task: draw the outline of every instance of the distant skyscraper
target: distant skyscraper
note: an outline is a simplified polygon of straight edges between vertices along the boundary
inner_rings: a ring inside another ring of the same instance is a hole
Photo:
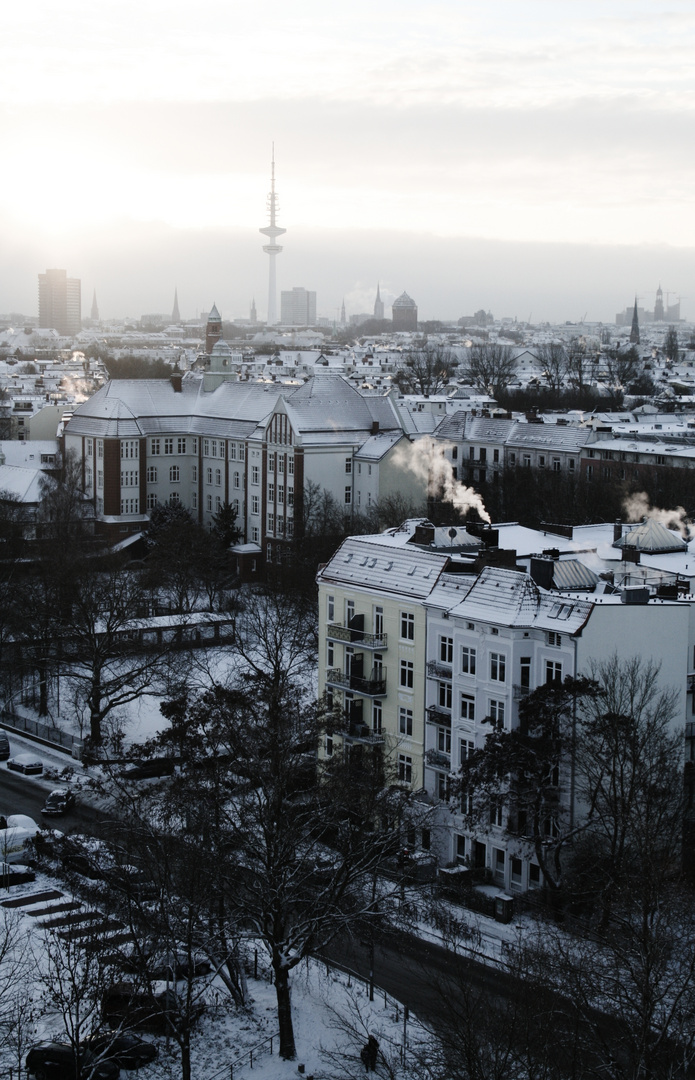
[[[175,288],[174,304],[173,305],[171,320],[173,324],[177,324],[181,322],[181,317],[180,317],[178,301],[177,288]]]
[[[380,288],[378,282],[376,298],[374,305],[374,318],[378,320],[384,320],[384,304],[380,296]]]
[[[634,308],[631,327],[630,338],[630,342],[634,344],[640,344],[640,339],[637,298],[635,298]]]
[[[295,287],[291,290],[281,292],[281,321],[282,325],[307,326],[316,325],[316,292],[310,291],[300,287]]]
[[[94,290],[90,317],[93,322],[99,322],[99,311],[97,303],[96,290]]]
[[[62,336],[72,336],[80,332],[81,326],[81,279],[72,279],[67,277],[67,271],[63,269],[50,269],[38,275],[39,285],[39,328],[55,328]]]
[[[656,295],[654,314],[654,321],[664,321],[664,314],[663,293],[660,283]]]
[[[267,209],[269,213],[270,225],[258,231],[270,238],[270,243],[262,248],[269,256],[269,283],[267,324],[273,326],[277,321],[276,296],[276,274],[275,257],[284,249],[275,242],[278,237],[286,232],[287,230],[276,225],[276,214],[278,207],[278,201],[275,189],[274,160],[274,144],[273,144],[271,168],[271,190],[267,198]]]
[[[416,303],[411,299],[405,291],[394,302],[392,306],[392,319],[394,331],[417,331],[417,317],[418,311]]]
[[[206,327],[206,354],[211,355],[214,345],[222,338],[222,319],[214,303],[208,315]]]

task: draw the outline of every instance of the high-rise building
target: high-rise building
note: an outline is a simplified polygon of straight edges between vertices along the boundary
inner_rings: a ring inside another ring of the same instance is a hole
[[[253,325],[257,323],[257,313],[255,301],[255,297],[254,297],[251,304],[250,311],[250,321]]]
[[[660,283],[656,295],[654,314],[654,321],[664,321],[664,314],[663,293]]]
[[[374,318],[378,320],[384,320],[384,304],[380,296],[380,288],[378,282],[376,298],[374,305]]]
[[[80,332],[81,326],[81,279],[68,278],[66,269],[49,269],[44,273],[38,275],[39,285],[39,327],[57,330],[61,335],[72,336]]]
[[[417,331],[417,317],[418,311],[416,303],[411,299],[405,291],[394,302],[392,306],[392,318],[394,331]]]
[[[281,325],[308,326],[316,324],[316,292],[299,287],[295,287],[291,290],[281,292]]]

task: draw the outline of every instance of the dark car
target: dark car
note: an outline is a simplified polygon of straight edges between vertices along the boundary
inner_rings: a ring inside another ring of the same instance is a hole
[[[38,1080],[111,1080],[117,1080],[120,1073],[119,1065],[112,1061],[98,1061],[90,1049],[81,1050],[79,1065],[76,1070],[74,1048],[68,1044],[46,1042],[38,1044],[30,1049],[26,1058],[27,1072]]]
[[[2,731],[0,731],[0,760],[7,760],[10,756],[10,744],[7,735]]]
[[[8,769],[29,775],[30,774],[38,775],[43,773],[43,762],[34,753],[20,753],[7,760],[7,767]]]
[[[101,1060],[113,1061],[120,1067],[126,1069],[135,1069],[150,1063],[157,1057],[158,1049],[153,1043],[141,1039],[130,1033],[115,1034],[107,1033],[94,1036],[85,1041],[95,1056]]]
[[[139,761],[135,761],[128,764],[120,771],[119,776],[124,779],[133,780],[146,779],[173,775],[175,766],[173,758],[160,758],[144,759]]]
[[[165,1034],[173,1028],[180,1029],[184,1020],[175,991],[171,988],[157,992],[149,993],[137,988],[133,983],[121,982],[115,984],[107,990],[102,999],[102,1017],[112,1027],[116,1028],[123,1024],[155,1033]],[[204,1005],[200,1003],[194,1006],[190,1020],[195,1021],[204,1011]]]
[[[49,793],[41,810],[42,814],[48,816],[61,816],[68,812],[75,804],[75,796],[71,789],[67,788],[58,788]]]

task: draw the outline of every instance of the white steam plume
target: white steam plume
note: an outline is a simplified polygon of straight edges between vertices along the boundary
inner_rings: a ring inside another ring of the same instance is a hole
[[[437,497],[441,494],[444,501],[451,503],[460,513],[465,514],[471,509],[475,509],[483,521],[490,523],[491,519],[485,508],[481,496],[474,488],[465,486],[454,477],[452,464],[443,453],[443,444],[435,442],[432,438],[425,437],[397,449],[394,459],[396,465],[411,472],[426,484],[428,496]]]
[[[623,507],[629,522],[637,522],[645,518],[652,518],[670,529],[677,529],[682,536],[686,537],[688,532],[687,523],[687,515],[685,510],[681,505],[671,510],[667,510],[650,506],[648,495],[644,492],[639,492],[624,498]]]

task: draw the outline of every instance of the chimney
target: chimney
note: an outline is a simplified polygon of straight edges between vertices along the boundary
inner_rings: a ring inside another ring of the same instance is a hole
[[[182,378],[181,374],[171,374],[171,382],[174,392],[178,393],[182,393]]]
[[[547,555],[539,556],[531,556],[530,563],[530,576],[535,583],[542,588],[547,589],[551,589],[553,584],[553,576],[555,560],[551,557]]]
[[[379,420],[373,420],[371,427],[371,434],[374,435],[378,434],[380,429]]]
[[[622,523],[620,519],[616,519],[613,529],[613,541],[615,542],[621,539],[622,535]]]

